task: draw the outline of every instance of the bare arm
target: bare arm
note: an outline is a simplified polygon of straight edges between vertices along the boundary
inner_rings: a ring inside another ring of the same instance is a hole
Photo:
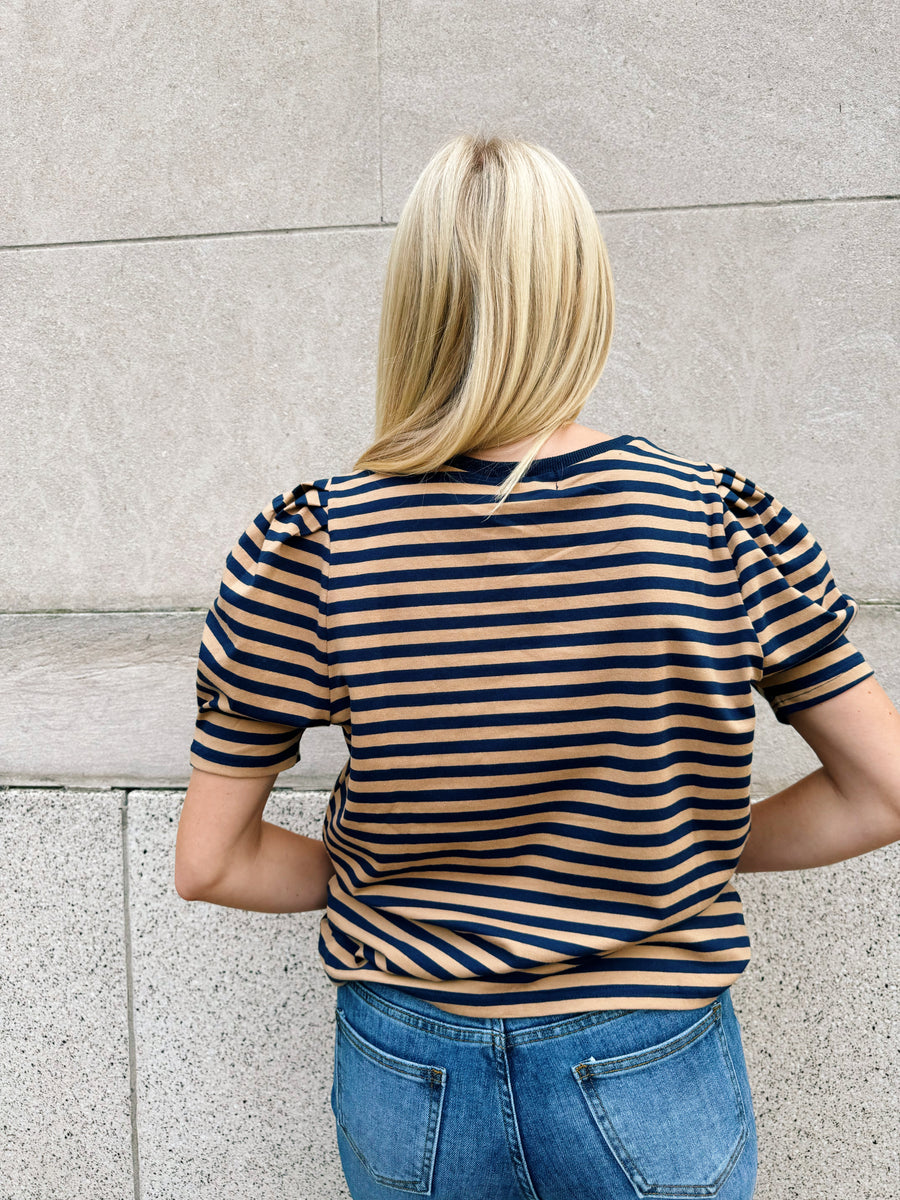
[[[874,676],[838,695],[794,714],[788,719],[820,759],[821,767],[785,789],[751,806],[751,829],[736,871],[740,872],[787,871],[833,864],[900,841],[900,714]]]
[[[259,912],[298,912],[324,908],[327,904],[327,883],[334,871],[324,843],[262,820],[262,814],[277,775],[252,778],[234,778],[194,769],[183,805],[176,840],[175,887],[182,898]]]

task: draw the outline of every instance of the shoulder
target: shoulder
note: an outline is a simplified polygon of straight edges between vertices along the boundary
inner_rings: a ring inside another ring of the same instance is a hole
[[[760,544],[773,548],[778,547],[783,553],[792,545],[804,539],[811,542],[812,538],[802,519],[794,510],[749,476],[727,465],[711,463],[715,487],[722,505],[724,517],[730,528],[740,527]]]
[[[788,514],[787,508],[768,491],[747,474],[727,464],[691,457],[663,448],[645,438],[635,439],[635,449],[659,464],[663,470],[677,471],[682,478],[689,478],[726,509],[737,515],[776,513]]]
[[[714,505],[730,496],[730,485],[735,482],[740,490],[746,485],[746,477],[725,466],[660,445],[646,437],[632,437],[623,457],[627,457],[630,467],[643,477],[662,478],[665,482],[685,495],[692,494]]]
[[[376,475],[367,470],[301,482],[273,498],[259,513],[246,533],[257,543],[267,542],[270,549],[280,543],[295,543],[299,538],[311,543],[328,541],[332,533],[341,523],[340,518],[351,516],[372,503],[377,494],[387,489],[408,486],[407,477],[394,478]]]
[[[738,512],[759,511],[761,507],[768,508],[777,504],[772,495],[747,475],[728,465],[716,463],[708,463],[716,489],[727,507]]]
[[[646,470],[667,476],[669,483],[677,487],[684,496],[693,495],[714,520],[723,522],[728,529],[743,529],[763,538],[782,538],[788,534],[802,536],[808,532],[799,517],[778,498],[747,474],[727,464],[689,456],[658,445],[645,437],[633,439],[630,449]]]
[[[225,579],[233,584],[240,580],[245,584],[259,581],[262,576],[292,569],[292,564],[306,558],[325,560],[328,556],[328,479],[303,482],[277,495],[264,506],[248,524],[229,553],[226,564]]]
[[[300,532],[311,533],[327,527],[330,479],[320,479],[310,482],[300,482],[289,490],[274,497],[263,511],[272,524],[280,524]]]
[[[262,508],[244,534],[259,546],[266,541],[275,544],[289,542],[297,538],[309,537],[321,532],[327,532],[328,521],[329,479],[320,479],[315,481],[298,483],[290,489],[277,495]]]

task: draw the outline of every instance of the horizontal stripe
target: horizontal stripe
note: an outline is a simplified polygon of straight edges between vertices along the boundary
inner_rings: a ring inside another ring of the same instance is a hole
[[[466,469],[396,477],[363,471],[305,483],[278,496],[254,518],[230,552],[202,637],[197,674],[198,714],[190,761],[202,769],[236,777],[275,773],[293,765],[306,727],[341,724],[349,753],[328,801],[321,832],[335,868],[319,933],[319,955],[331,980],[389,982],[456,1014],[486,1016],[563,1014],[600,1009],[695,1008],[706,1004],[737,978],[751,960],[741,901],[732,880],[751,824],[749,799],[757,694],[781,721],[866,679],[873,669],[845,634],[859,606],[837,587],[824,551],[797,515],[730,466],[687,459],[640,437],[625,435],[572,454],[537,460],[494,514],[495,488],[513,466],[460,459]]]

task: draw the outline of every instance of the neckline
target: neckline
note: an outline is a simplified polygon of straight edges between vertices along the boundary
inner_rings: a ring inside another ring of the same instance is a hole
[[[554,472],[605,451],[622,447],[633,440],[635,435],[623,434],[559,455],[536,458],[523,475],[523,479],[537,478],[547,472]],[[459,453],[450,460],[450,464],[462,467],[465,473],[480,473],[492,476],[507,476],[515,466],[517,459],[503,460],[490,460]]]

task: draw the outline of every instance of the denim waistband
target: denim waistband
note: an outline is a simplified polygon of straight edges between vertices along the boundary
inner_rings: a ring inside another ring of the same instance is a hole
[[[496,1018],[472,1016],[448,1012],[405,990],[387,984],[355,981],[341,983],[338,990],[348,989],[362,1002],[380,1011],[388,1017],[451,1039],[490,1042],[501,1032],[508,1041],[524,1042],[564,1036],[607,1021],[647,1010],[623,1009],[599,1009],[578,1013]],[[727,1008],[730,1003],[730,988],[726,990],[707,1004],[695,1009],[698,1021],[705,1010],[720,1002]]]

